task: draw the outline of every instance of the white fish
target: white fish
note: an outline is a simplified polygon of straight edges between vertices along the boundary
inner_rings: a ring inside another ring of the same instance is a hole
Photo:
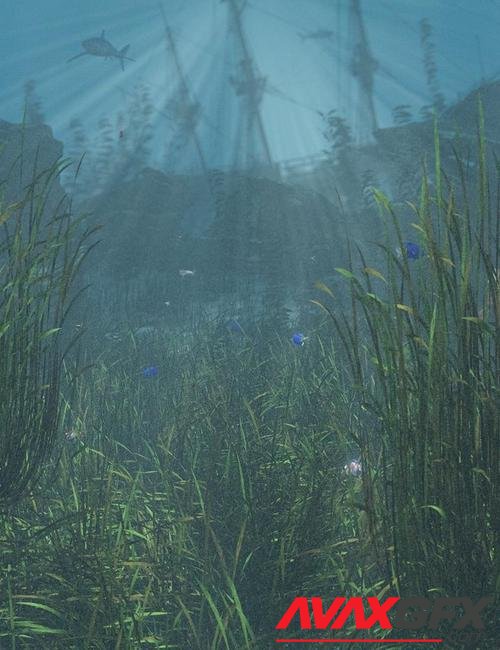
[[[155,327],[151,326],[142,326],[134,331],[134,336],[139,339],[142,339],[154,337],[158,335],[158,331]]]
[[[182,269],[180,270],[179,271],[179,275],[182,277],[195,275],[195,271],[193,270]]]

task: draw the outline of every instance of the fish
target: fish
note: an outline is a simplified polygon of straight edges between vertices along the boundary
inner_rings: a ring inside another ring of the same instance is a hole
[[[418,244],[408,241],[404,241],[402,250],[397,250],[396,253],[399,258],[400,258],[405,254],[408,260],[415,260],[420,258],[424,255],[421,248]]]
[[[194,276],[195,275],[195,271],[193,270],[182,269],[180,270],[179,271],[179,275],[182,277],[190,276]]]
[[[100,57],[104,57],[105,59],[116,58],[119,60],[123,71],[124,69],[124,60],[133,61],[135,60],[126,55],[129,49],[130,45],[127,45],[120,50],[117,50],[105,37],[105,30],[103,30],[100,36],[91,38],[84,40],[81,44],[84,50],[67,61],[68,63],[82,56],[89,55]]]
[[[300,38],[304,41],[305,40],[316,40],[331,39],[334,35],[334,31],[324,29],[320,29],[315,31],[309,32],[303,32],[298,34]]]
[[[291,338],[292,343],[296,346],[299,347],[303,346],[305,341],[309,337],[305,337],[303,333],[297,332],[299,333],[294,333]]]
[[[154,366],[151,366],[143,368],[142,373],[143,377],[148,378],[154,377],[158,376],[159,371],[158,367]]]

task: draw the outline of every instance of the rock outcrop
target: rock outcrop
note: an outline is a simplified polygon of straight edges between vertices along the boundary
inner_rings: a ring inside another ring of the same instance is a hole
[[[26,193],[26,188],[37,178],[37,188],[40,192],[45,185],[50,171],[63,154],[63,145],[53,137],[51,129],[44,125],[25,125],[13,124],[0,120],[0,184],[3,204],[14,202],[23,198]],[[64,196],[64,192],[57,176],[52,179],[47,196],[45,210],[48,215],[55,210]]]

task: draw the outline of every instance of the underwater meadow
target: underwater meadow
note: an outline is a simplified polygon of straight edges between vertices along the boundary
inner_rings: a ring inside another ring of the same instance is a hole
[[[0,416],[2,425],[1,505],[0,648],[167,648],[274,648],[275,624],[296,595],[454,595],[481,596],[498,593],[499,449],[498,369],[500,342],[498,174],[478,129],[477,160],[472,174],[457,157],[457,183],[440,172],[440,140],[436,129],[433,184],[423,168],[420,188],[416,188],[410,241],[404,240],[395,206],[374,188],[382,239],[373,245],[374,267],[367,252],[351,249],[349,266],[336,268],[343,299],[318,278],[312,312],[296,313],[294,324],[277,299],[269,304],[264,318],[252,319],[252,307],[228,320],[226,315],[198,311],[189,328],[131,327],[96,339],[99,315],[81,316],[89,290],[78,280],[82,267],[97,254],[99,231],[72,215],[70,202],[62,203],[47,220],[43,209],[47,190],[60,169],[55,167],[36,177],[19,203],[2,206]],[[492,648],[496,632],[489,617],[489,635],[476,645],[449,637],[445,647]]]

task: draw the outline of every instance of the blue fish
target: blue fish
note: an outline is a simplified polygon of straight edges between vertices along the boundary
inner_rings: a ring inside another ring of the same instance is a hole
[[[158,375],[159,371],[158,367],[154,366],[148,366],[150,367],[145,367],[142,371],[143,377],[148,378],[155,377]]]
[[[421,258],[423,254],[421,248],[418,244],[407,241],[403,242],[404,251],[406,254],[407,258],[411,260],[415,260]]]
[[[305,341],[307,337],[302,333],[298,332],[300,333],[294,333],[292,337],[291,338],[292,343],[296,346],[299,347],[304,345],[304,341]]]

